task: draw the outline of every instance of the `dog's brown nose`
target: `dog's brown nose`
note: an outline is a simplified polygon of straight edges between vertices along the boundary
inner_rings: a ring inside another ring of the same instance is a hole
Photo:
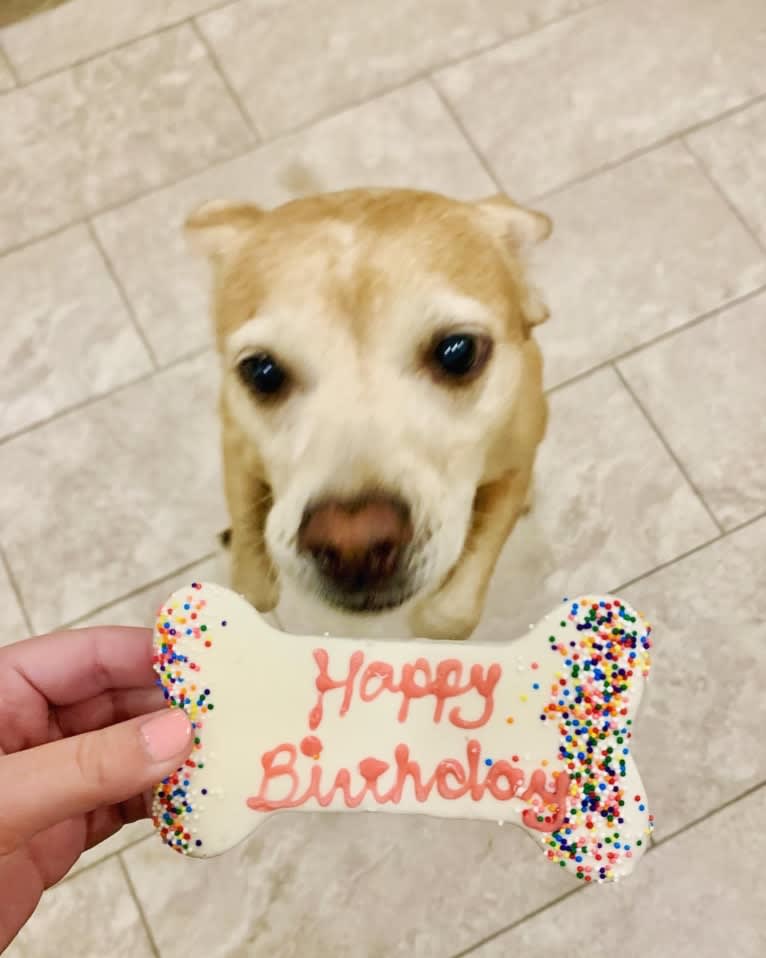
[[[363,591],[385,583],[392,578],[397,569],[403,549],[412,538],[413,531],[407,507],[393,498],[381,496],[356,502],[326,501],[305,514],[299,534],[298,542],[300,551],[311,554],[321,573],[338,587],[348,592]]]

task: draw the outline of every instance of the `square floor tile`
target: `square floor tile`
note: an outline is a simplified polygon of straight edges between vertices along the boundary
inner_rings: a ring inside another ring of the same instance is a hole
[[[687,140],[691,148],[745,220],[758,235],[762,244],[766,247],[766,103],[762,103],[703,129],[689,136]]]
[[[732,0],[724,6],[717,0],[643,0],[614,0],[439,73],[438,82],[508,190],[525,198],[540,194],[674,133],[766,91],[766,6],[759,0]]]
[[[3,562],[0,559],[0,607],[3,611],[3,620],[0,626],[0,646],[11,644],[28,637],[28,631],[21,608],[20,608]]]
[[[306,0],[288,5],[262,16],[260,0],[241,0],[202,17],[198,21],[261,133],[271,137],[407,81],[431,67],[463,56],[503,37],[497,20],[498,0],[391,0],[373,9],[358,0]]]
[[[0,122],[5,146],[0,156],[0,248],[18,244],[139,193],[206,167],[210,163],[242,151],[253,138],[203,47],[189,26],[184,26],[135,43],[0,97]]]
[[[648,955],[681,958],[760,958],[766,950],[766,924],[759,894],[766,843],[763,821],[766,810],[766,789],[761,789],[688,832],[650,852],[635,874],[618,885],[589,887],[470,953],[472,958],[506,958],[513,955],[561,953],[563,943],[574,942],[591,958],[610,958],[617,947],[622,958],[643,958]]]
[[[626,590],[625,597],[648,618],[654,629],[653,664],[647,691],[636,725],[633,749],[656,820],[655,837],[661,839],[766,780],[766,754],[761,723],[753,719],[764,711],[762,674],[766,668],[766,621],[762,614],[761,584],[766,581],[766,519],[759,521],[645,579]]]
[[[612,370],[603,370],[551,395],[550,429],[539,453],[533,511],[518,523],[501,556],[490,587],[485,616],[475,636],[488,640],[514,639],[566,596],[608,591],[713,538],[719,532],[652,429]]]
[[[181,183],[99,217],[95,225],[133,305],[139,321],[161,362],[174,357],[179,349],[190,350],[209,340],[208,273],[205,263],[192,256],[182,235],[182,223],[191,211],[205,201],[218,198],[253,201],[271,207],[302,194],[306,180],[316,181],[316,190],[334,190],[369,185],[426,188],[463,198],[475,198],[493,192],[493,185],[432,89],[425,84],[416,84],[318,124],[295,136],[287,137]]]
[[[47,892],[34,916],[4,954],[5,958],[91,958],[103,955],[112,958],[153,958],[154,953],[119,863],[112,860],[61,884]]]
[[[23,429],[87,398],[107,391],[152,369],[151,362],[99,252],[85,227],[79,226],[0,259],[0,315],[7,318],[0,325],[0,354],[3,358],[3,375],[0,381],[0,436]]]
[[[143,383],[129,386],[99,401],[0,446],[0,474],[3,478],[0,500],[0,538],[34,624],[37,630],[48,630],[75,619],[209,553],[216,545],[216,536],[226,525],[220,478],[216,405],[217,364],[209,354],[172,368]]]
[[[548,863],[534,841],[517,828],[485,823],[367,814],[287,813],[266,822],[247,844],[223,857],[206,861],[185,860],[153,840],[126,851],[125,862],[163,958],[186,958],[192,941],[197,954],[212,958],[236,956],[251,958],[303,958],[307,956],[437,958],[451,955],[558,896],[577,881]]]
[[[539,329],[547,383],[554,386],[766,283],[766,257],[682,145],[676,144],[660,149],[551,197],[543,206],[555,223],[553,237],[539,249],[538,280],[552,311],[552,319]]]
[[[730,528],[766,510],[766,415],[766,376],[766,295],[761,295],[726,311],[620,362],[621,370],[723,527]]]
[[[73,64],[208,9],[215,4],[215,0],[134,0],[129,5],[119,0],[69,0],[41,15],[23,19],[0,31],[0,40],[23,83]]]

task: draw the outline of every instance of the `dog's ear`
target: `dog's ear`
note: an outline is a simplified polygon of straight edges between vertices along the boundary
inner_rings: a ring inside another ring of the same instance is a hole
[[[239,246],[260,221],[264,213],[259,207],[249,204],[235,204],[222,201],[211,201],[201,206],[187,218],[184,229],[191,246],[197,252],[216,262]]]
[[[503,242],[508,244],[514,254],[524,256],[527,252],[550,236],[553,228],[552,220],[546,214],[520,206],[502,193],[475,203],[490,230]],[[524,286],[521,301],[521,308],[526,329],[538,325],[549,318],[549,310],[538,288],[527,281]]]
[[[509,243],[516,252],[523,252],[537,245],[549,237],[553,228],[552,220],[545,213],[521,207],[502,193],[482,200],[475,204],[494,233]]]

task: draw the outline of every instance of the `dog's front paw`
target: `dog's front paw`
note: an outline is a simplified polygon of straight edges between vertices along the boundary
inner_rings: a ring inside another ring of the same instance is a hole
[[[462,590],[453,588],[449,582],[440,590],[413,608],[409,621],[413,636],[438,640],[462,640],[468,638],[478,625],[482,611],[482,603],[473,595],[460,594]]]

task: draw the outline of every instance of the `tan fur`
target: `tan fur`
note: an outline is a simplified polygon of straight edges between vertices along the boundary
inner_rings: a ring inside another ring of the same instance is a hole
[[[542,361],[531,329],[548,317],[539,292],[525,279],[525,252],[550,234],[550,220],[498,196],[479,203],[461,203],[434,194],[401,190],[357,190],[303,198],[268,212],[246,205],[208,204],[188,219],[188,233],[213,262],[215,331],[224,370],[221,404],[226,492],[232,521],[233,585],[264,611],[278,602],[280,577],[290,575],[311,590],[317,584],[295,547],[301,512],[319,496],[352,496],[372,487],[387,489],[412,505],[416,531],[409,616],[414,633],[435,638],[463,638],[476,627],[497,557],[527,501],[537,447],[545,432],[546,405],[542,389]],[[425,357],[434,334],[460,331],[490,335],[495,345],[486,371],[471,385],[444,384],[428,374]],[[294,383],[287,398],[276,404],[262,403],[247,393],[235,370],[240,358],[256,351],[272,352],[287,366]]]

